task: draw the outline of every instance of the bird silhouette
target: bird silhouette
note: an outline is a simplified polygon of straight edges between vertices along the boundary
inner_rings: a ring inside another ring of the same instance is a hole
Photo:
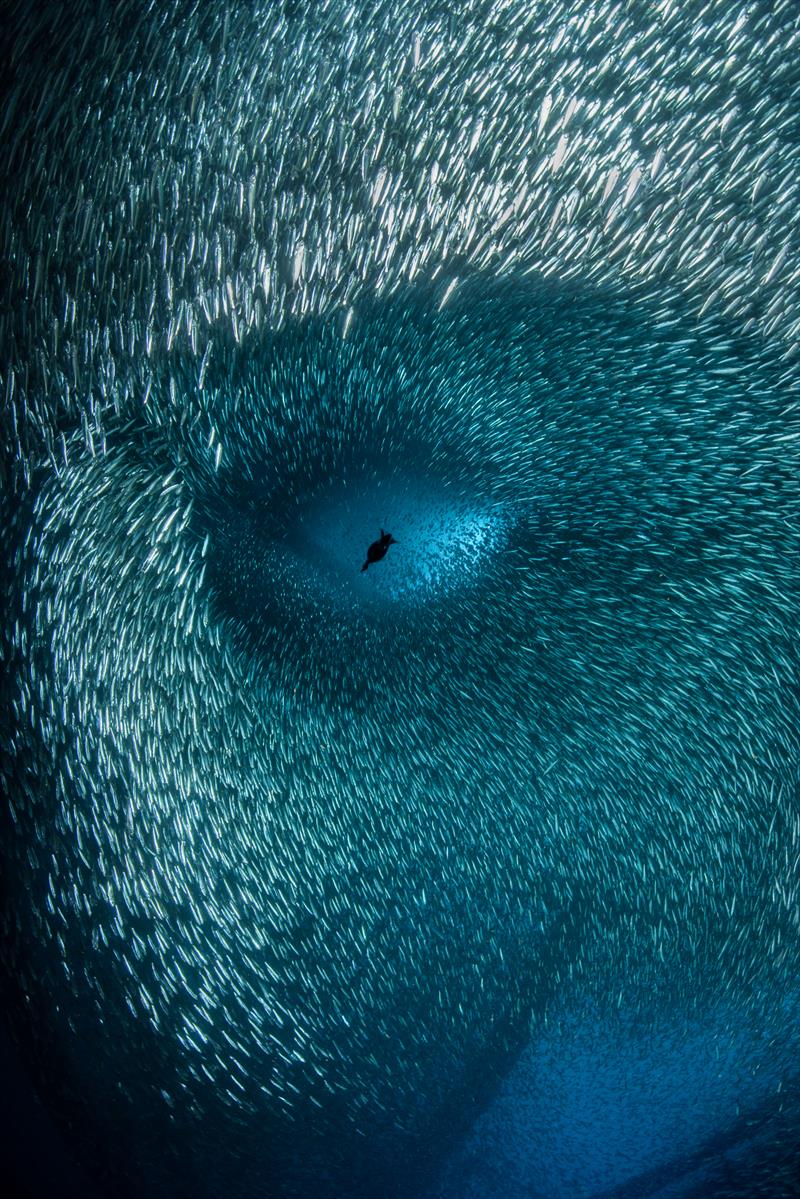
[[[367,558],[361,569],[362,572],[366,571],[370,564],[374,563],[382,559],[386,554],[390,545],[398,543],[390,533],[385,533],[383,529],[380,530],[380,538],[369,545],[367,552]]]

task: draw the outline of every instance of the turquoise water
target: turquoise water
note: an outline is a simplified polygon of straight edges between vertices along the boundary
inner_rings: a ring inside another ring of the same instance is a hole
[[[798,657],[800,505],[797,12],[793,3],[691,5],[340,3],[222,6],[120,0],[101,13],[87,3],[11,9],[2,114],[0,335],[3,408],[2,571],[3,997],[26,1066],[69,1149],[105,1195],[153,1199],[791,1199],[798,1171]],[[361,563],[383,529],[397,542],[364,573]]]

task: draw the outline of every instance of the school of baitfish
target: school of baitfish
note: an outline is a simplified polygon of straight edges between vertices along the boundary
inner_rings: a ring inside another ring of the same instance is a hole
[[[205,4],[200,0],[6,6],[0,219],[3,460],[3,969],[15,1024],[43,1093],[85,1160],[128,1199],[470,1199],[617,1195],[792,1196],[799,1165],[798,977],[800,496],[800,16],[795,1],[399,0]],[[398,544],[366,574],[363,552],[384,527]]]

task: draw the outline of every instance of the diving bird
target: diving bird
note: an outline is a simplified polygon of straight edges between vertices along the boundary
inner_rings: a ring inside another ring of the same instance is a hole
[[[370,544],[367,551],[367,558],[361,568],[361,572],[366,571],[370,564],[374,563],[384,558],[390,545],[398,543],[390,533],[386,533],[381,529],[379,539]]]

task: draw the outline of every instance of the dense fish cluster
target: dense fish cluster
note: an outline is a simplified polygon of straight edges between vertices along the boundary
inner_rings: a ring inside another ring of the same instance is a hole
[[[800,1167],[798,621],[800,617],[800,17],[795,0],[679,2],[470,0],[223,4],[79,0],[7,7],[0,179],[3,625],[3,969],[17,1032],[52,1108],[113,1195],[152,1199],[427,1199],[792,1196]],[[362,573],[367,548],[385,528],[397,543]]]

